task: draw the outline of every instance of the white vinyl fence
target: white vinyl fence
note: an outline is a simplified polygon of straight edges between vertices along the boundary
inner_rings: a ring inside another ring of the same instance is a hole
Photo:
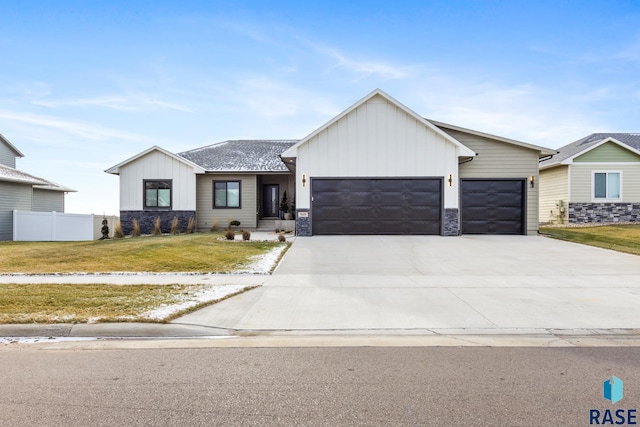
[[[77,241],[98,239],[102,236],[101,231],[103,216],[98,215],[76,214],[72,214],[52,212],[41,212],[23,211],[13,210],[13,241]],[[116,217],[106,217],[109,221],[110,235],[113,235],[113,231],[115,223]]]

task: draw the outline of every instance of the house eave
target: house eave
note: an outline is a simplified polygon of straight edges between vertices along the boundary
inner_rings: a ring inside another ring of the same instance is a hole
[[[474,130],[430,119],[425,119],[437,126],[471,134],[489,139],[491,139],[534,150],[539,152],[539,157],[544,157],[557,154],[557,150],[550,149],[540,146],[516,140],[495,135]]]

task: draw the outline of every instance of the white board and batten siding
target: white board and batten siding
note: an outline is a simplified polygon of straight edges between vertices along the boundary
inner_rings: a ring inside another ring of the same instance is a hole
[[[32,202],[32,185],[17,183],[0,181],[0,193],[2,197],[0,200],[0,241],[13,240],[13,210],[23,210],[27,211],[31,210]]]
[[[460,165],[459,179],[472,178],[495,179],[521,179],[526,180],[526,224],[527,234],[537,234],[539,209],[538,205],[539,189],[538,168],[539,152],[528,148],[460,131],[447,129],[447,132],[467,147],[480,154],[471,161]],[[530,176],[534,176],[534,188],[530,186],[528,180]]]
[[[241,222],[239,229],[246,228],[257,228],[257,176],[254,174],[205,174],[197,176],[197,204],[196,208],[197,216],[197,231],[206,231],[210,229],[214,218],[217,220],[219,229],[224,229],[230,220],[236,220]],[[240,208],[213,208],[213,181],[240,181]]]
[[[569,195],[568,187],[569,183],[568,172],[569,166],[562,165],[556,167],[540,170],[540,181],[539,219],[541,223],[568,223],[568,199]],[[564,215],[560,215],[559,205],[557,207],[557,201],[562,201],[564,208]]]
[[[315,135],[305,143],[298,147],[297,162],[296,202],[298,208],[310,208],[310,191],[309,178],[342,177],[346,178],[389,177],[439,177],[444,179],[450,174],[457,175],[458,167],[458,147],[449,141],[445,137],[381,96],[374,96],[350,112]],[[445,208],[458,208],[458,184],[451,187],[444,185]],[[300,178],[302,174],[306,175],[307,185],[303,188]]]
[[[127,164],[120,167],[120,210],[125,211],[142,210],[144,205],[144,180],[172,180],[172,210],[196,210],[196,174],[191,166],[156,150],[149,153]]]

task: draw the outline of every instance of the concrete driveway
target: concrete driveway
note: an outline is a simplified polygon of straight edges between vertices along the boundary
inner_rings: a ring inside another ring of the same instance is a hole
[[[427,236],[316,236],[297,239],[273,275],[266,278],[262,287],[178,319],[176,323],[248,330],[430,330],[457,331],[568,329],[640,329],[640,257],[536,236],[473,236],[451,237]]]

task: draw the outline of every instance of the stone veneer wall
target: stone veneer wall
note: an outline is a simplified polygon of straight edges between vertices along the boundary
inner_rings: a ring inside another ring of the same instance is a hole
[[[296,236],[311,236],[311,215],[309,209],[296,209]],[[307,216],[300,216],[300,213],[306,213]]]
[[[605,223],[628,222],[640,222],[640,203],[569,203],[568,211],[569,223]]]
[[[124,236],[132,234],[132,219],[137,219],[140,225],[141,234],[153,234],[155,220],[159,217],[161,221],[161,229],[162,233],[169,233],[171,228],[171,222],[175,216],[179,219],[178,228],[178,232],[185,232],[190,218],[196,218],[196,211],[183,211],[163,210],[161,211],[120,211],[120,220]]]
[[[444,212],[444,225],[443,236],[455,236],[459,235],[459,210],[456,208],[446,208]]]

